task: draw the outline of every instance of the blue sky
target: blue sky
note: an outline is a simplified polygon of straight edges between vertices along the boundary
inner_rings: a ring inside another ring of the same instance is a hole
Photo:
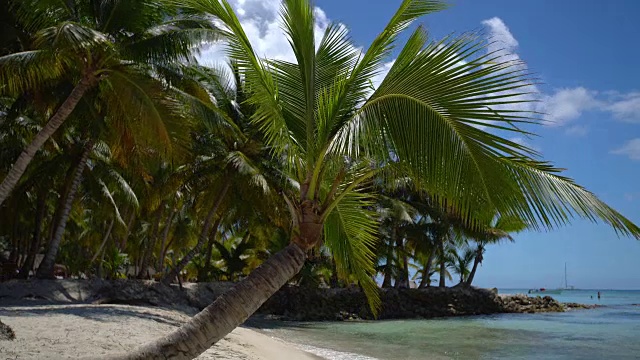
[[[483,0],[456,0],[451,9],[423,18],[420,22],[425,25],[435,40],[452,33],[478,30],[502,44],[507,55],[522,59],[541,82],[537,88],[541,102],[538,109],[547,113],[552,126],[535,126],[534,131],[541,136],[531,139],[519,139],[542,152],[543,158],[568,169],[566,173],[636,223],[640,223],[640,57],[640,47],[636,46],[640,27],[637,17],[640,12],[640,1],[631,0],[610,2],[571,0]],[[619,238],[607,226],[576,220],[570,226],[546,233],[523,233],[515,236],[517,242],[489,247],[484,262],[477,275],[477,285],[489,287],[558,287],[563,280],[564,262],[568,264],[570,284],[580,288],[625,288],[640,289],[640,242],[629,238]],[[315,5],[322,10],[320,21],[339,21],[349,27],[356,46],[366,47],[382,28],[401,1],[395,0],[316,0]],[[267,56],[288,57],[286,40],[278,36],[277,0],[233,0],[256,48]]]

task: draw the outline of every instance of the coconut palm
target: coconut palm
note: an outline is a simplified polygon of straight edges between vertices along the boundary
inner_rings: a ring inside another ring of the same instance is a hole
[[[296,183],[295,191],[283,192],[293,218],[291,243],[176,331],[125,356],[130,359],[175,358],[193,358],[207,349],[239,325],[302,268],[308,251],[318,246],[322,239],[334,257],[339,275],[354,274],[375,310],[379,303],[373,275],[377,223],[372,211],[375,196],[369,189],[373,177],[382,173],[401,173],[412,178],[418,188],[428,192],[441,204],[457,209],[462,220],[470,225],[487,223],[479,209],[488,208],[496,213],[517,215],[540,228],[548,228],[567,223],[572,213],[592,219],[600,218],[623,234],[640,237],[639,228],[547,163],[536,160],[532,150],[497,135],[491,131],[521,132],[511,125],[530,120],[530,114],[519,112],[514,104],[523,101],[513,95],[528,84],[520,66],[485,51],[487,45],[468,35],[431,42],[421,27],[409,37],[381,84],[372,92],[370,78],[379,73],[398,41],[398,35],[420,16],[443,9],[443,2],[428,0],[404,0],[387,25],[363,53],[352,45],[345,26],[331,24],[318,44],[314,41],[314,9],[310,2],[302,0],[284,0],[282,9],[283,28],[296,59],[296,63],[258,58],[231,6],[224,0],[180,0],[180,4],[195,11],[208,13],[220,23],[230,58],[236,63],[251,92],[247,102],[256,107],[251,120],[265,135],[265,143],[276,158],[285,162],[287,176]]]
[[[79,1],[21,0],[8,2],[1,11],[10,11],[12,16],[3,16],[15,31],[7,32],[16,38],[1,41],[10,49],[15,51],[0,57],[0,93],[20,97],[28,97],[49,92],[52,86],[64,84],[70,89],[66,98],[60,103],[48,109],[49,119],[18,157],[0,185],[0,205],[9,196],[35,154],[67,119],[88,92],[94,91],[118,94],[118,99],[125,102],[135,99],[144,104],[151,117],[158,115],[159,110],[154,108],[152,98],[139,83],[150,77],[150,69],[175,62],[188,62],[194,60],[194,51],[203,41],[215,39],[215,33],[210,22],[178,15],[177,7],[160,0],[134,1],[105,1],[101,0]]]
[[[465,282],[464,281],[464,286],[470,287],[478,267],[482,263],[486,245],[498,243],[505,240],[514,241],[514,240],[511,234],[523,231],[528,227],[526,223],[517,217],[510,217],[506,216],[502,217],[496,218],[491,225],[483,229],[472,231],[471,237],[476,243],[475,255],[472,269]]]
[[[455,273],[459,274],[460,278],[459,285],[464,285],[466,282],[470,273],[470,267],[476,256],[476,250],[467,246],[461,248],[456,250],[453,254],[452,262],[451,267]]]
[[[161,281],[169,284],[205,245],[212,230],[218,231],[211,228],[218,213],[224,201],[228,198],[227,193],[235,194],[251,192],[246,185],[260,189],[251,198],[261,202],[266,200],[264,196],[269,194],[271,189],[261,167],[269,155],[260,142],[257,129],[248,122],[252,109],[245,102],[245,86],[234,65],[230,64],[231,72],[222,67],[211,69],[198,66],[192,66],[184,71],[197,81],[179,84],[186,88],[181,94],[189,109],[197,117],[202,119],[199,135],[195,141],[194,152],[200,155],[189,165],[183,167],[193,176],[192,187],[203,189],[203,194],[207,199],[204,206],[206,215],[198,241]],[[226,129],[212,125],[212,121],[207,120],[222,117],[227,119],[222,122],[228,126]],[[208,94],[199,98],[198,94]]]

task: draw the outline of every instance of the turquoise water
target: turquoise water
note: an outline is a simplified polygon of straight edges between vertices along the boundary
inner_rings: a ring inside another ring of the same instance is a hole
[[[284,323],[285,327],[265,329],[271,334],[297,344],[301,348],[329,359],[387,359],[391,360],[408,359],[640,359],[640,307],[632,304],[640,304],[640,291],[601,291],[602,299],[597,299],[597,290],[568,291],[553,297],[560,301],[605,305],[596,309],[544,314],[504,314],[485,316],[424,320],[407,320],[364,322],[322,323]],[[527,290],[504,289],[499,293],[523,293]]]

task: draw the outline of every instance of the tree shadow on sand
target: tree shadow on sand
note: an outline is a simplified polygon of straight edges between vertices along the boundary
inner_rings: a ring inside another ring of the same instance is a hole
[[[64,315],[78,316],[83,318],[101,322],[116,322],[121,321],[121,317],[131,317],[151,320],[156,322],[173,326],[179,326],[184,322],[177,319],[168,311],[164,314],[149,311],[142,307],[137,307],[118,305],[52,305],[30,306],[18,306],[7,308],[0,308],[0,316],[7,317],[41,316]]]

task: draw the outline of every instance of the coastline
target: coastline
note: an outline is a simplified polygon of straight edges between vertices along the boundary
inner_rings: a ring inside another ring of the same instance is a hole
[[[15,341],[0,341],[0,353],[16,359],[74,358],[122,353],[162,336],[181,324],[231,286],[227,283],[185,284],[184,290],[150,281],[103,281],[65,280],[59,281],[28,280],[0,283],[0,320],[11,327],[16,333]],[[376,357],[361,355],[359,351],[331,343],[310,343],[284,335],[276,329],[295,326],[298,321],[358,322],[371,316],[362,293],[354,289],[308,289],[293,287],[284,287],[265,304],[256,315],[198,358],[202,360],[217,359],[271,360],[286,359],[376,360]],[[396,289],[382,290],[383,308],[381,319],[415,319],[474,316],[508,313],[562,312],[571,309],[549,297],[529,297],[525,295],[498,295],[494,289],[431,288],[420,290],[410,289],[400,290]],[[583,309],[588,306],[571,304]]]
[[[166,334],[188,319],[188,315],[176,310],[126,305],[105,304],[101,305],[74,304],[48,305],[0,307],[0,319],[15,331],[16,339],[0,341],[0,353],[3,357],[20,360],[89,358],[120,354]],[[199,360],[229,360],[233,359],[250,360],[274,360],[287,359],[320,360],[324,358],[302,350],[297,346],[281,339],[246,327],[239,327],[210,349],[198,357]]]

